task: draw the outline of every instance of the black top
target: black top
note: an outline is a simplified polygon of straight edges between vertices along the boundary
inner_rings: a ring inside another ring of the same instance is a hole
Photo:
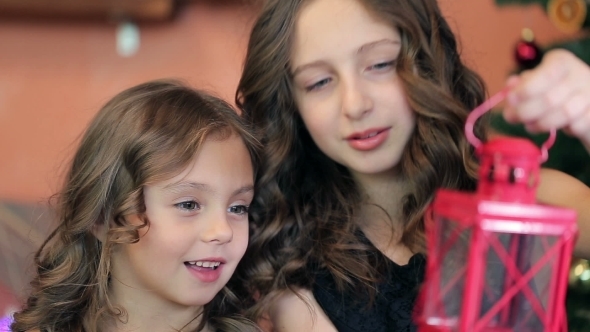
[[[396,331],[397,332],[416,331],[416,327],[412,320],[414,306],[418,293],[418,288],[423,280],[426,262],[424,256],[420,254],[413,255],[407,265],[401,266],[390,261],[386,281],[379,285],[373,307],[367,308],[368,298],[363,300],[361,296],[350,293],[342,293],[337,291],[334,279],[326,270],[317,275],[313,289],[313,294],[316,300],[339,332],[355,332],[359,331],[374,332]]]

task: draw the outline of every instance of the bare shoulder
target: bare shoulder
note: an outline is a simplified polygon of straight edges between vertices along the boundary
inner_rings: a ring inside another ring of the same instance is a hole
[[[590,198],[590,188],[577,179],[560,171],[549,169],[542,169],[540,175],[540,183],[537,194],[538,198],[541,202],[561,206],[559,205],[571,206],[573,200],[583,198]]]
[[[572,190],[588,190],[588,186],[572,176],[560,171],[548,168],[541,168],[541,182],[539,186],[539,190],[553,189],[556,187],[563,187]]]
[[[590,189],[587,185],[575,178],[569,175],[559,171],[547,169],[542,169],[540,177],[540,184],[537,193],[537,198],[539,202],[546,204],[573,209],[577,212],[577,216],[579,233],[579,237],[576,242],[574,250],[575,255],[581,258],[590,259]]]
[[[311,291],[303,289],[298,289],[296,293],[291,291],[287,291],[278,298],[270,313],[270,318],[274,327],[274,331],[279,332],[303,331],[318,332],[337,332],[337,330],[315,300]]]

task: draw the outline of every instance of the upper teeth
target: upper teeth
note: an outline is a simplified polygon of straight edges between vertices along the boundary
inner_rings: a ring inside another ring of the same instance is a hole
[[[362,139],[367,138],[373,137],[377,135],[379,133],[375,132],[371,132],[373,133],[370,133],[363,137],[361,137]]]
[[[208,261],[198,261],[194,262],[188,262],[188,264],[193,265],[195,265],[201,267],[216,267],[220,265],[220,262]]]

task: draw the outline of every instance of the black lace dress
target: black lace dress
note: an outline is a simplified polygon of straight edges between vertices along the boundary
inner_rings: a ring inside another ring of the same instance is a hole
[[[401,266],[391,262],[386,282],[378,286],[375,302],[372,307],[367,308],[367,301],[356,295],[341,293],[336,290],[335,281],[327,271],[321,272],[317,275],[313,289],[313,294],[316,300],[339,332],[378,332],[393,331],[397,332],[416,331],[416,327],[412,320],[414,306],[418,293],[418,288],[424,277],[425,259],[423,255],[417,254],[412,257],[407,265]]]

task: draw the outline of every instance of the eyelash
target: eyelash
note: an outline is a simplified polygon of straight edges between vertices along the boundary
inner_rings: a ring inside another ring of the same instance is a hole
[[[189,201],[186,201],[175,204],[176,207],[182,210],[188,211],[192,211],[198,209],[200,209],[200,204],[197,202],[193,200]],[[193,207],[189,207],[185,206],[190,203]]]
[[[185,211],[192,211],[200,209],[200,205],[198,202],[194,201],[185,201],[176,204],[174,205],[178,208]],[[228,210],[228,212],[233,213],[240,215],[248,214],[249,210],[249,206],[243,205],[238,205],[234,206],[231,206]],[[239,211],[235,211],[236,208],[239,208]],[[190,204],[192,206],[186,206]]]
[[[393,67],[396,62],[396,60],[391,60],[393,61],[390,61],[378,63],[369,67],[370,69],[381,70],[389,67]]]
[[[325,85],[331,82],[333,80],[330,78],[325,78],[309,86],[305,87],[306,92],[311,92],[318,89],[322,88]],[[378,71],[395,66],[396,60],[390,60],[392,61],[382,62],[378,63],[369,67],[369,69]]]
[[[331,82],[331,78],[325,78],[309,86],[305,87],[306,92],[310,92],[318,89]]]
[[[229,209],[230,212],[235,213],[239,215],[247,215],[249,211],[249,206],[243,205],[239,205],[235,206],[231,206]],[[240,208],[240,212],[233,212],[232,210],[236,208]]]

